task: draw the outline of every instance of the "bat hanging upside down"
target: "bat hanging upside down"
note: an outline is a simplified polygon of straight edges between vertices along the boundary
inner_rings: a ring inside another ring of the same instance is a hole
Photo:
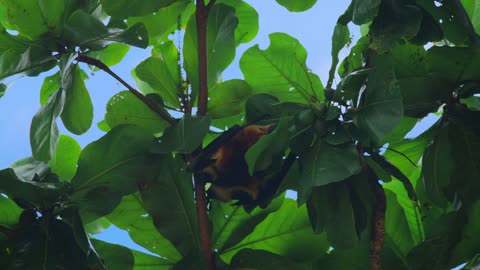
[[[251,207],[259,206],[265,208],[277,194],[278,189],[283,179],[291,166],[296,159],[296,155],[291,152],[285,160],[281,168],[274,176],[271,181],[264,181],[264,175],[260,172],[255,172],[250,176],[248,166],[245,160],[245,154],[247,150],[264,136],[273,131],[276,125],[260,125],[234,126],[223,133],[213,141],[194,159],[193,166],[193,171],[207,183],[212,183],[207,193],[209,198],[216,199],[225,202],[232,200],[237,200],[236,204]]]

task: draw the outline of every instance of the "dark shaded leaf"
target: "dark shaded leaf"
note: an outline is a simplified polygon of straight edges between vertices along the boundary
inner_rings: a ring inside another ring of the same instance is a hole
[[[175,0],[158,0],[142,1],[138,1],[134,2],[126,0],[100,0],[102,6],[108,14],[114,17],[123,18],[147,15],[157,11],[159,8],[168,6],[175,2]]]
[[[289,270],[306,270],[311,269],[310,265],[307,263],[302,264],[289,259],[283,256],[277,255],[277,254],[262,250],[255,250],[246,248],[237,253],[232,259],[231,266],[236,267],[235,269],[266,269]]]

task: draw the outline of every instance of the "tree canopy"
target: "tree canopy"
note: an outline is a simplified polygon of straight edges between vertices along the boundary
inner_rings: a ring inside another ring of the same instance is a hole
[[[239,65],[244,78],[222,80],[222,74],[234,59],[239,45],[251,41],[258,32],[258,12],[243,0],[161,0],[141,1],[111,0],[0,0],[0,80],[16,75],[45,76],[39,96],[42,107],[32,118],[30,130],[31,155],[0,171],[0,268],[12,270],[91,269],[139,270],[158,269],[383,269],[418,270],[480,267],[480,81],[480,1],[468,0],[352,0],[332,31],[331,69],[326,83],[306,65],[307,51],[298,40],[284,33],[271,33],[267,49],[254,45],[242,53]],[[275,124],[275,129],[249,148],[244,157],[250,175],[266,175],[262,184],[269,185],[268,175],[281,170],[291,152],[297,157],[282,182],[279,194],[266,208],[248,207],[206,198],[206,184],[190,165],[198,153],[229,127],[260,123]],[[72,137],[60,133],[57,124],[60,120],[68,131],[79,136],[92,128],[94,108],[85,81],[91,72],[106,72],[126,88],[108,101],[104,120],[97,125],[106,134],[82,149]],[[131,46],[151,50],[151,55],[132,70],[135,86],[114,72]],[[96,239],[95,235],[112,224],[126,231],[135,242],[152,253],[148,254]],[[302,12],[316,5],[329,5],[315,0],[275,0],[291,12]],[[421,120],[434,113],[438,118],[432,126],[414,138],[405,137]],[[362,36],[353,43],[350,30],[359,28]],[[7,90],[7,85],[0,83],[0,98]],[[350,53],[340,60],[339,52],[346,49]],[[297,196],[285,196],[285,191],[295,191]]]

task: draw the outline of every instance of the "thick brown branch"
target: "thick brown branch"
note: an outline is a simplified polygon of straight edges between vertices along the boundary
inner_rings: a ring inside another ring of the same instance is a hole
[[[204,116],[207,112],[208,102],[208,77],[207,44],[207,34],[208,14],[210,9],[214,4],[214,0],[211,0],[207,7],[204,0],[197,0],[196,15],[198,54],[198,74],[199,78],[198,101],[198,109],[197,113]],[[207,203],[205,193],[205,183],[196,176],[194,180],[195,184],[195,195],[197,215],[200,236],[201,248],[208,265],[208,270],[215,270],[215,265],[212,247],[210,227],[207,210]]]
[[[381,261],[381,254],[383,249],[383,245],[385,232],[385,223],[386,203],[386,199],[385,192],[382,186],[378,181],[378,178],[372,170],[368,166],[365,160],[363,147],[359,144],[357,148],[363,173],[367,175],[368,179],[376,200],[373,213],[373,223],[371,239],[370,256],[370,262],[371,270],[382,270]]]
[[[79,54],[76,59],[77,61],[89,64],[94,66],[104,71],[113,77],[122,84],[133,94],[152,110],[165,120],[172,125],[174,125],[178,122],[173,117],[161,108],[156,104],[130,85],[119,76],[115,73],[107,66],[99,60],[82,54]]]

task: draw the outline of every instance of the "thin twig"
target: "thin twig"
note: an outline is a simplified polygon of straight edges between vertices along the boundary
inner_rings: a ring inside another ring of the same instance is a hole
[[[130,85],[119,76],[115,73],[107,66],[99,60],[82,54],[79,54],[76,59],[77,61],[89,64],[94,66],[104,71],[113,77],[122,84],[134,95],[139,99],[153,111],[155,112],[162,118],[172,125],[175,125],[178,121],[156,104]]]
[[[206,116],[208,104],[208,72],[207,49],[207,28],[209,11],[216,1],[211,0],[207,6],[205,6],[205,0],[197,0],[196,11],[197,36],[198,56],[198,74],[199,78],[198,101],[198,115]],[[196,207],[198,224],[199,228],[201,249],[208,265],[208,270],[216,270],[212,246],[210,224],[207,211],[207,204],[205,187],[205,183],[200,176],[195,175],[194,179]]]

